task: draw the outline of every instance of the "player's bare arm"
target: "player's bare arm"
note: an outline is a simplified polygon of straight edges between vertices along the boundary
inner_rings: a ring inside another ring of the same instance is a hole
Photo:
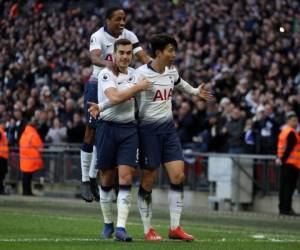
[[[146,54],[144,50],[142,50],[140,51],[135,54],[137,58],[141,63],[145,64],[149,62],[150,60],[151,62],[151,58]]]
[[[92,64],[97,66],[100,67],[110,67],[112,63],[112,62],[107,60],[101,59],[101,50],[97,49],[90,51],[90,56]]]
[[[108,97],[110,101],[102,103],[96,104],[98,103],[88,102],[90,106],[88,110],[95,120],[99,115],[101,112],[110,107],[118,104],[127,100],[131,98],[137,93],[141,91],[150,91],[152,87],[152,84],[145,78],[144,78],[139,81],[138,81],[136,85],[126,90],[119,91],[115,88],[110,88],[105,91],[105,93]],[[114,101],[111,100],[114,99]]]
[[[152,86],[152,83],[150,82],[145,78],[143,78],[135,85],[127,90],[119,91],[115,88],[109,88],[104,92],[105,94],[109,99],[112,105],[115,105],[125,101],[131,98],[136,94],[139,92],[143,91],[147,91],[151,90]]]

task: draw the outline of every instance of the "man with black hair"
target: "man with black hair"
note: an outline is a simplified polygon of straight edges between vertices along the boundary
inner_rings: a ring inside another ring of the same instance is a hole
[[[138,39],[134,33],[126,29],[125,26],[126,15],[124,10],[120,7],[112,7],[106,11],[105,22],[106,24],[97,31],[91,35],[90,42],[90,54],[93,67],[93,72],[88,83],[85,85],[84,102],[87,125],[85,131],[84,140],[81,151],[82,190],[82,197],[85,201],[90,202],[94,200],[99,200],[98,186],[96,180],[97,170],[95,169],[96,161],[96,151],[94,146],[95,138],[96,119],[91,116],[87,110],[88,108],[87,102],[98,102],[97,97],[97,78],[100,70],[107,66],[111,66],[114,42],[118,39],[125,38],[131,42],[133,47],[133,54],[135,54],[140,62],[146,63],[150,60],[140,45]]]
[[[186,241],[192,241],[194,237],[186,233],[180,226],[180,218],[183,206],[183,186],[185,177],[184,172],[184,165],[181,145],[174,125],[171,100],[173,95],[173,88],[191,95],[199,96],[205,100],[213,100],[211,93],[205,89],[203,83],[199,88],[194,88],[180,77],[177,70],[173,65],[176,57],[177,42],[174,38],[164,34],[154,36],[149,43],[154,60],[149,63],[142,66],[137,69],[137,74],[150,80],[153,85],[152,90],[147,92],[142,92],[137,95],[137,101],[139,109],[139,127],[140,149],[141,183],[138,194],[138,205],[144,226],[145,240],[158,241],[162,239],[154,230],[151,225],[152,209],[151,194],[154,183],[157,170],[161,164],[165,167],[170,179],[169,203],[170,211],[170,226],[168,235],[170,239],[178,239]]]

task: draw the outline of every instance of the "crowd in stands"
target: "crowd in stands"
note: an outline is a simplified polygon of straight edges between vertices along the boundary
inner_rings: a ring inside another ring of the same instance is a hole
[[[275,154],[277,137],[281,127],[284,123],[284,114],[293,109],[300,116],[300,2],[296,0],[223,0],[169,1],[152,0],[148,1],[120,1],[127,10],[127,28],[135,32],[140,40],[143,48],[147,49],[147,42],[153,34],[164,32],[174,35],[179,44],[176,65],[183,78],[196,87],[203,81],[213,89],[217,101],[208,104],[196,97],[191,97],[179,92],[175,93],[173,100],[174,118],[183,147],[205,152],[217,152]],[[84,135],[83,96],[84,86],[91,72],[89,56],[89,43],[90,35],[103,25],[103,14],[106,9],[96,5],[89,9],[80,8],[76,1],[62,1],[61,6],[54,0],[57,10],[51,11],[51,1],[0,1],[0,119],[5,121],[10,145],[16,145],[21,131],[27,121],[34,119],[38,124],[39,132],[46,143],[81,143]]]

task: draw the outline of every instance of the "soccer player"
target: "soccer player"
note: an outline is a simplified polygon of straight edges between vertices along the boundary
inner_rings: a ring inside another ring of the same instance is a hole
[[[114,7],[107,10],[106,15],[106,24],[97,31],[91,35],[90,42],[90,54],[93,67],[93,71],[88,83],[86,85],[84,95],[84,100],[86,119],[87,123],[85,133],[84,140],[81,151],[81,161],[82,183],[82,197],[85,201],[90,202],[94,200],[99,200],[98,186],[96,180],[97,170],[95,169],[96,151],[93,147],[95,140],[95,135],[96,121],[93,117],[89,115],[87,102],[93,102],[97,103],[97,78],[101,69],[112,64],[113,43],[118,39],[123,38],[130,40],[133,45],[133,52],[137,57],[137,59],[143,63],[147,63],[149,59],[144,50],[140,47],[138,39],[134,33],[124,28],[126,15],[123,9],[119,7]]]
[[[153,241],[161,240],[161,236],[157,235],[151,225],[152,209],[151,194],[155,179],[158,167],[162,164],[165,168],[168,174],[170,181],[170,189],[168,197],[169,201],[170,217],[170,226],[168,235],[170,239],[178,239],[187,241],[191,241],[195,238],[187,233],[180,227],[180,218],[183,206],[183,185],[185,177],[184,170],[184,164],[181,145],[176,131],[173,119],[171,98],[174,88],[191,95],[199,96],[205,100],[214,100],[209,90],[205,90],[203,83],[199,88],[194,88],[181,78],[178,74],[177,70],[173,65],[176,55],[177,43],[175,39],[167,35],[155,35],[150,42],[153,61],[138,68],[137,73],[151,81],[153,85],[151,91],[147,92],[142,92],[137,95],[137,100],[139,108],[139,130],[140,146],[141,184],[138,193],[138,205],[144,226],[145,239]]]
[[[128,68],[132,58],[133,46],[131,42],[127,39],[118,39],[114,45],[114,62],[112,66],[108,68],[104,68],[98,75],[98,100],[103,103],[108,101],[116,106],[107,109],[101,113],[97,126],[96,135],[97,161],[97,166],[100,170],[100,203],[104,219],[104,228],[102,234],[102,238],[110,238],[114,231],[114,227],[112,217],[113,191],[116,167],[119,174],[119,191],[117,199],[117,209],[118,213],[117,220],[117,224],[115,236],[117,240],[124,241],[131,241],[132,239],[127,233],[125,228],[131,202],[131,188],[133,177],[138,161],[138,141],[137,124],[135,118],[135,105],[133,95],[139,92],[151,89],[151,83],[145,79],[141,79],[137,83],[133,68]],[[89,103],[91,113],[97,103]]]

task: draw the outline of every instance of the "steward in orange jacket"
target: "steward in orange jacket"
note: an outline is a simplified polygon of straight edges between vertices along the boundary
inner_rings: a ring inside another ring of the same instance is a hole
[[[36,129],[33,125],[29,124],[25,128],[22,134],[19,142],[20,150],[20,168],[23,174],[23,195],[32,195],[31,184],[32,174],[37,171],[43,167],[43,162],[41,154],[41,151],[44,145]]]
[[[1,124],[0,125],[0,195],[2,194],[6,194],[4,188],[4,182],[5,176],[8,170],[8,158],[9,154],[8,141],[5,131]]]
[[[43,166],[43,161],[41,156],[41,152],[40,152],[44,145],[36,129],[31,125],[27,125],[21,136],[19,144],[20,148],[20,167],[22,172],[34,172],[42,168]]]
[[[297,181],[299,173],[300,165],[300,137],[296,129],[298,125],[298,119],[296,113],[292,111],[287,113],[286,118],[287,119],[286,126],[282,130],[279,136],[277,152],[277,159],[276,161],[277,165],[280,165],[280,178],[279,201],[279,208],[280,214],[289,215],[296,215],[292,208],[292,196],[296,188]]]

